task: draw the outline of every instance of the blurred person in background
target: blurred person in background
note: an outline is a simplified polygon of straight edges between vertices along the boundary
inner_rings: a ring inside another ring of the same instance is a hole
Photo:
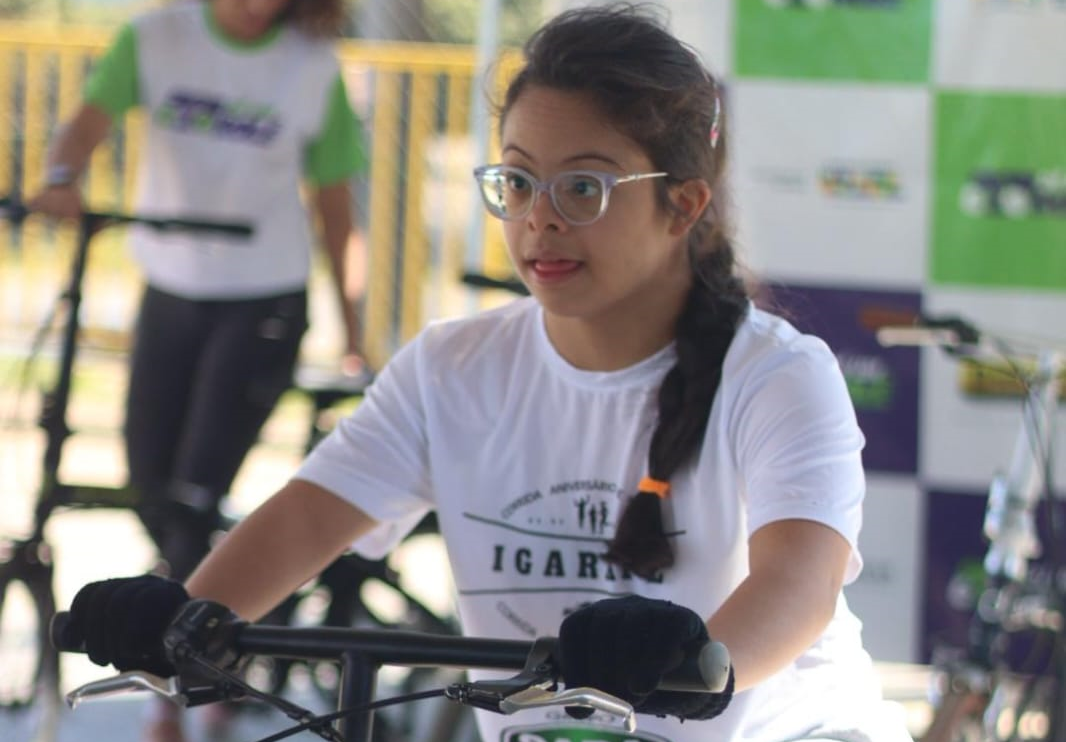
[[[211,0],[170,4],[136,17],[121,28],[90,74],[81,106],[51,142],[43,188],[28,201],[33,210],[57,217],[76,218],[84,207],[79,183],[95,148],[109,135],[113,122],[137,106],[145,112],[145,137],[141,148],[135,211],[149,216],[198,218],[249,224],[254,231],[250,239],[131,229],[132,252],[146,282],[133,337],[125,426],[129,482],[140,498],[139,515],[158,548],[166,575],[183,580],[206,553],[218,524],[218,506],[283,392],[290,386],[308,319],[307,295],[312,246],[318,237],[327,252],[344,331],[343,370],[353,374],[361,371],[359,319],[345,289],[349,244],[355,245],[349,182],[366,164],[363,129],[352,111],[332,43],[344,20],[343,0]],[[178,742],[183,739],[181,720],[173,706],[160,704],[145,734],[153,742]]]

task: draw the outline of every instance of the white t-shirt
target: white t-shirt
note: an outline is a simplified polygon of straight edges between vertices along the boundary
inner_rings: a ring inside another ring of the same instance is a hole
[[[780,519],[809,518],[837,530],[855,547],[865,486],[860,456],[863,441],[836,359],[821,340],[800,334],[784,320],[751,307],[731,346],[699,459],[672,477],[670,497],[663,502],[664,526],[673,533],[676,562],[656,583],[629,577],[600,558],[624,504],[645,472],[649,442],[657,418],[656,391],[675,358],[672,346],[629,368],[606,373],[577,370],[555,352],[546,334],[540,305],[527,298],[475,317],[432,324],[401,351],[375,381],[363,403],[315,450],[296,476],[322,485],[382,522],[355,546],[372,557],[384,554],[429,509],[436,508],[456,583],[463,628],[468,635],[514,638],[555,635],[565,614],[586,602],[631,593],[682,603],[704,617],[710,616],[748,573],[747,538],[761,526]],[[558,710],[526,711],[514,716],[478,714],[484,742],[536,742],[575,738],[567,729],[603,726],[596,739],[702,742],[794,740],[821,731],[853,734],[842,739],[893,742],[909,739],[900,724],[882,721],[882,703],[869,656],[861,647],[860,624],[840,598],[835,616],[821,638],[789,667],[754,689],[738,694],[722,716],[702,723],[638,715],[638,734],[614,737],[619,724],[596,717],[579,723]],[[852,581],[861,569],[861,558],[854,548],[846,579]]]

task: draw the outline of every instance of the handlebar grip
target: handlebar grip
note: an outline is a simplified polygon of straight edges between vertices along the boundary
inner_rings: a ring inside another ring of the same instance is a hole
[[[50,622],[49,631],[50,641],[52,645],[57,651],[64,652],[79,652],[84,653],[86,650],[83,644],[71,644],[66,641],[66,629],[70,622],[71,618],[70,613],[65,611],[61,611],[54,614]]]
[[[728,681],[731,664],[729,652],[724,644],[712,640],[702,646],[698,653],[685,658],[679,667],[667,674],[659,684],[659,690],[673,690],[710,693],[720,693],[725,689]]]

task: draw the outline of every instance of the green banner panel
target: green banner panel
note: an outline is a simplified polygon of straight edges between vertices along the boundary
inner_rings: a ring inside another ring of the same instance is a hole
[[[741,0],[736,7],[736,70],[740,77],[758,77],[898,82],[924,82],[929,79],[932,0]]]
[[[1066,127],[1066,98],[1059,96],[942,92],[935,99],[933,198],[930,277],[933,283],[963,285],[1050,289],[1066,289],[1066,146],[1062,137]]]

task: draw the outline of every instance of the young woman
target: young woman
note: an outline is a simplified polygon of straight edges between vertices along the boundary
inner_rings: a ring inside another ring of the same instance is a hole
[[[130,483],[141,493],[141,516],[172,576],[184,580],[206,552],[217,523],[216,509],[282,392],[289,386],[307,321],[307,284],[314,231],[300,192],[304,183],[331,265],[345,331],[345,367],[359,367],[357,317],[344,292],[346,253],[353,231],[348,180],[365,166],[362,130],[350,107],[330,39],[342,20],[343,0],[213,0],[203,3],[176,3],[137,17],[123,28],[93,70],[80,108],[52,143],[44,189],[31,200],[32,209],[73,218],[83,209],[77,181],[114,121],[134,106],[144,108],[146,127],[135,206],[139,213],[207,218],[251,224],[255,232],[249,240],[135,230],[130,242],[146,283],[134,337],[125,429]]]
[[[433,324],[391,361],[359,408],[311,455],[296,477],[224,540],[184,586],[135,577],[86,586],[72,607],[73,639],[89,638],[99,660],[129,666],[154,645],[116,648],[105,627],[162,605],[168,612],[193,595],[218,601],[254,619],[352,543],[369,554],[384,554],[427,510],[436,509],[454,573],[465,631],[471,635],[517,637],[559,633],[567,683],[596,685],[632,701],[643,716],[634,739],[682,742],[821,740],[899,742],[909,739],[900,721],[886,712],[858,626],[841,593],[862,567],[856,547],[864,489],[861,434],[838,366],[827,346],[752,304],[736,274],[720,185],[726,149],[720,91],[697,57],[643,11],[624,5],[568,11],[548,23],[526,44],[526,64],[511,83],[501,107],[501,162],[475,170],[485,205],[503,224],[512,261],[533,296],[478,316]],[[730,684],[722,695],[647,693],[676,648],[706,633],[728,646],[734,664]],[[484,742],[518,739],[523,729],[546,739],[573,736],[563,730],[603,724],[597,716],[577,721],[531,710],[517,717],[479,716]]]

